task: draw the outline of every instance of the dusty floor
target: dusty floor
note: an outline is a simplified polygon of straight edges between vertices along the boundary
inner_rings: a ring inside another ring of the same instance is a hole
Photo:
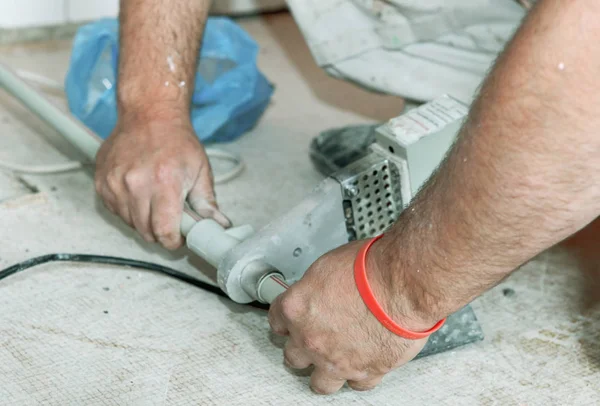
[[[47,265],[0,281],[0,405],[52,405],[340,404],[408,404],[483,405],[542,404],[579,405],[600,403],[600,336],[594,284],[599,267],[599,227],[587,230],[563,246],[543,254],[473,304],[487,337],[484,342],[456,351],[416,361],[388,376],[381,387],[369,394],[346,390],[332,397],[316,397],[307,388],[308,377],[292,374],[282,365],[281,342],[270,337],[265,313],[233,304],[198,289],[156,274],[101,266]],[[307,160],[308,140],[318,132],[331,127],[387,119],[401,111],[401,100],[369,93],[327,77],[314,64],[292,19],[284,14],[242,21],[244,26],[262,45],[260,64],[267,77],[278,86],[272,104],[257,129],[225,148],[240,152],[249,167],[240,178],[218,189],[221,205],[236,223],[249,223],[258,227],[293,205],[320,179]],[[155,261],[201,276],[182,251],[173,255],[144,243],[103,209],[95,199],[90,172],[48,176],[16,176],[0,171],[0,267],[53,251],[110,254]],[[23,163],[57,163],[76,156],[55,135],[6,96],[0,93],[0,159]],[[14,67],[37,72],[61,80],[68,65],[69,43],[2,49],[0,57]],[[200,265],[202,271],[210,277],[212,270]],[[266,152],[275,152],[265,161]]]

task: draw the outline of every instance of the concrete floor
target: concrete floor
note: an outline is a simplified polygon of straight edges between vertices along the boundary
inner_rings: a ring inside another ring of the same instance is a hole
[[[0,405],[142,405],[253,404],[484,405],[541,404],[600,404],[600,337],[597,328],[600,317],[596,304],[600,227],[596,224],[561,246],[539,256],[473,304],[486,334],[486,341],[459,350],[416,361],[390,374],[377,390],[363,394],[346,389],[332,397],[318,397],[308,390],[308,377],[289,372],[282,364],[281,341],[270,337],[265,313],[236,305],[198,289],[153,273],[108,267],[56,264],[33,269],[0,281]],[[316,67],[292,19],[284,13],[241,22],[262,46],[260,66],[277,88],[272,104],[256,129],[225,149],[241,153],[249,167],[240,178],[218,188],[220,203],[236,224],[249,223],[258,228],[299,201],[320,179],[307,158],[309,140],[321,130],[346,124],[388,120],[402,110],[402,100],[366,92],[326,76]],[[160,262],[203,278],[214,278],[214,270],[187,257],[185,251],[170,253],[144,243],[103,209],[94,194],[91,173],[83,172],[49,176],[17,176],[0,171],[0,264],[2,268],[34,256],[55,252],[110,254]],[[23,163],[58,163],[78,156],[53,133],[4,94],[0,94],[0,159]],[[68,42],[4,48],[0,57],[14,67],[37,72],[61,80],[68,66],[69,48]]]

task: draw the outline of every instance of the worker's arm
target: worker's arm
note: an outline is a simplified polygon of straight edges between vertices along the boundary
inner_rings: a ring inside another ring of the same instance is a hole
[[[456,144],[437,172],[394,226],[369,252],[367,274],[378,300],[396,322],[406,328],[421,331],[431,328],[435,322],[457,310],[500,281],[521,264],[585,226],[600,214],[600,53],[596,50],[600,39],[600,5],[594,2],[548,0],[539,2],[499,60],[483,87]],[[299,368],[315,364],[311,384],[318,392],[329,393],[338,390],[346,380],[358,390],[373,387],[386,372],[412,359],[426,342],[403,339],[390,333],[369,313],[358,294],[353,278],[353,261],[363,241],[347,245],[324,256],[313,265],[302,280],[276,301],[269,314],[274,332],[290,335],[285,354],[287,364]]]
[[[210,0],[121,0],[120,23],[120,52],[118,82],[118,122],[114,131],[101,148],[97,157],[96,188],[108,208],[119,215],[148,241],[156,241],[173,250],[183,243],[179,228],[185,198],[200,215],[213,217],[226,227],[229,222],[217,209],[213,187],[211,169],[204,149],[196,137],[190,121],[190,106],[200,42],[210,6]]]

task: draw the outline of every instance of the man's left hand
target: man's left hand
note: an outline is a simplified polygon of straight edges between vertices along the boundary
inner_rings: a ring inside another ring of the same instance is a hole
[[[269,320],[271,327],[276,334],[289,336],[284,353],[284,361],[287,366],[300,370],[314,365],[310,384],[312,389],[319,394],[330,394],[336,392],[346,383],[354,390],[369,390],[379,384],[385,374],[413,359],[425,345],[427,339],[413,341],[402,338],[387,330],[368,310],[358,292],[354,279],[353,267],[355,258],[364,241],[358,241],[343,246],[321,257],[308,270],[302,279],[274,301],[269,312]],[[382,272],[382,264],[378,264],[377,253],[381,248],[378,241],[370,251],[367,260],[367,272],[370,284],[379,303],[386,309],[404,309],[404,313],[411,312],[402,298],[402,292],[395,291]],[[432,326],[417,320],[409,314],[401,314],[397,312],[388,312],[394,320],[405,328],[423,330]]]

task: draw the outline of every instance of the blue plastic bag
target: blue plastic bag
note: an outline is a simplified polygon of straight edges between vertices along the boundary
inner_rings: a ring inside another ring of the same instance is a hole
[[[191,117],[193,126],[199,138],[206,142],[228,141],[233,140],[252,128],[266,109],[274,88],[257,68],[256,61],[258,46],[248,34],[228,18],[209,18],[205,29],[193,96]],[[87,126],[104,139],[109,136],[117,122],[116,91],[116,76],[119,50],[118,41],[118,22],[113,19],[104,19],[81,27],[75,37],[69,69],[66,78],[65,88],[70,111]]]

